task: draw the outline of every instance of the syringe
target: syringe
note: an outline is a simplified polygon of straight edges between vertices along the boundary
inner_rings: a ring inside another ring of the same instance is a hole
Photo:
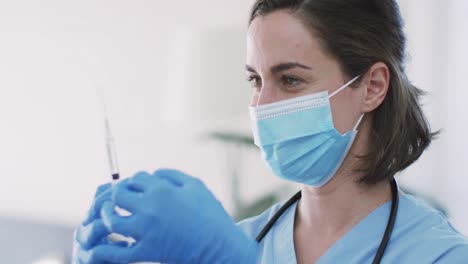
[[[103,110],[105,127],[105,141],[112,180],[112,186],[119,182],[120,176],[115,140],[111,131],[110,124],[107,114],[106,108],[105,106],[103,93],[101,93],[101,98]],[[111,233],[108,237],[110,241],[117,242],[123,242],[121,241],[127,242],[127,245],[130,246],[136,242],[133,238],[124,236],[120,234],[115,233]],[[119,207],[115,206],[114,210],[119,216],[123,217],[127,217],[132,214],[126,210]]]
[[[106,146],[109,163],[112,180],[112,185],[117,184],[120,179],[120,171],[119,171],[117,154],[115,141],[112,133],[111,132],[110,124],[105,106],[103,93],[101,93],[101,97],[104,115],[105,129]],[[136,241],[134,238],[125,236],[117,233],[112,233],[108,235],[108,239],[113,242],[126,242],[128,247],[132,246]],[[119,216],[124,217],[128,217],[132,215],[130,212],[117,206],[115,206],[114,210]]]
[[[106,116],[105,118],[105,124],[106,142],[106,146],[108,157],[112,179],[114,185],[120,179],[120,175],[118,165],[117,155],[114,138],[113,138],[110,127],[108,118]]]

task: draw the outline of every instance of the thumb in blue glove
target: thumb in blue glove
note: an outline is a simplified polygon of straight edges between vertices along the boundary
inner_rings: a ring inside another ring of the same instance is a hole
[[[86,218],[75,231],[74,235],[73,250],[72,262],[76,264],[83,263],[89,263],[88,258],[84,252],[103,242],[107,241],[107,237],[109,232],[104,225],[100,217],[100,213],[102,206],[106,201],[110,200],[112,195],[111,188],[111,184],[105,184],[100,186],[99,186],[94,197],[93,203]]]
[[[100,244],[90,251],[94,259],[116,263],[124,263],[146,261],[173,263],[243,263],[247,264],[254,263],[257,257],[258,247],[257,243],[249,238],[238,228],[219,202],[200,180],[186,175],[181,172],[173,170],[160,170],[151,175],[144,173],[140,173],[126,181],[115,186],[113,196],[113,202],[105,202],[101,211],[101,217],[105,226],[111,231],[134,238],[137,242],[130,247],[108,244]],[[132,216],[124,217],[117,215],[113,209],[116,205],[131,212]]]

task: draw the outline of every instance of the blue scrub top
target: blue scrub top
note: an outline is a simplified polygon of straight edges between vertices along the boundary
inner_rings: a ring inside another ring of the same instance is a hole
[[[443,214],[435,210],[412,196],[400,192],[400,201],[395,226],[381,263],[468,263],[468,238],[464,236],[454,229]],[[355,226],[324,253],[316,263],[320,264],[327,263],[372,263],[386,227],[390,211],[391,200],[376,209]],[[296,259],[293,236],[295,210],[298,203],[294,203],[276,223],[260,243],[260,254],[257,263],[266,264],[296,264]],[[273,215],[278,211],[281,205],[277,204],[258,216],[241,221],[238,225],[250,238],[254,239]]]

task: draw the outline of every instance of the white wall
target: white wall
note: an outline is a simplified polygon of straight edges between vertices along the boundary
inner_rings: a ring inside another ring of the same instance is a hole
[[[84,215],[97,185],[108,180],[107,162],[103,145],[102,117],[96,90],[103,87],[117,143],[122,174],[129,175],[139,170],[151,170],[166,166],[180,168],[204,179],[226,205],[231,206],[229,188],[225,182],[224,165],[219,146],[213,143],[204,144],[195,138],[202,129],[195,121],[167,123],[161,114],[164,109],[163,96],[169,87],[167,76],[178,69],[167,68],[170,32],[177,29],[237,28],[241,30],[245,27],[250,1],[207,0],[201,1],[61,1],[57,0],[37,1],[0,1],[0,161],[0,215],[31,218],[54,223],[77,224]],[[431,93],[426,99],[426,109],[434,128],[445,128],[444,132],[419,162],[400,177],[403,183],[419,191],[432,194],[449,208],[455,222],[464,232],[468,234],[468,215],[464,206],[468,201],[468,178],[464,164],[468,164],[466,132],[468,128],[466,104],[468,93],[466,87],[467,34],[465,13],[468,9],[464,0],[437,1],[401,0],[407,22],[412,57],[409,67],[410,76],[417,85]],[[244,189],[249,197],[281,183],[269,174],[255,153],[250,152],[244,170],[249,180]],[[239,84],[239,89],[249,89],[245,84]],[[237,51],[242,56],[242,48]]]
[[[223,192],[219,177],[221,164],[216,159],[216,146],[204,146],[194,139],[199,128],[191,129],[197,122],[189,122],[185,125],[162,123],[161,114],[167,74],[177,72],[174,68],[166,68],[168,46],[170,32],[178,28],[191,28],[196,29],[233,27],[244,29],[247,6],[240,1],[127,1],[69,1],[49,0],[45,1],[0,1],[0,8],[0,178],[0,215],[30,217],[47,221],[76,224],[84,215],[97,185],[109,179],[105,151],[103,147],[102,115],[96,89],[104,89],[109,113],[117,142],[122,175],[130,175],[139,170],[153,170],[162,166],[178,167],[205,178],[217,192]],[[238,80],[243,85],[243,75]]]
[[[468,97],[468,91],[465,78],[468,74],[466,63],[468,59],[468,18],[465,13],[468,9],[468,2],[463,0],[440,1],[436,0],[401,0],[408,34],[408,50],[409,54],[408,67],[409,77],[416,85],[427,92],[427,96],[423,98],[424,108],[434,130],[442,129],[439,139],[435,140],[428,150],[414,165],[404,172],[400,178],[400,182],[414,190],[430,195],[447,208],[454,224],[464,233],[468,234],[468,173],[466,169],[468,162],[468,139],[465,135],[468,130],[468,111],[466,107],[466,101]]]

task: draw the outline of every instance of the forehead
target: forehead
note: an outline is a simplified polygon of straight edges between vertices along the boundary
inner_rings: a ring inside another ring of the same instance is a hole
[[[247,40],[247,64],[251,65],[276,63],[280,61],[294,61],[315,60],[320,59],[320,47],[318,39],[314,35],[299,19],[286,10],[281,10],[269,14],[256,17],[251,24],[248,31]]]

